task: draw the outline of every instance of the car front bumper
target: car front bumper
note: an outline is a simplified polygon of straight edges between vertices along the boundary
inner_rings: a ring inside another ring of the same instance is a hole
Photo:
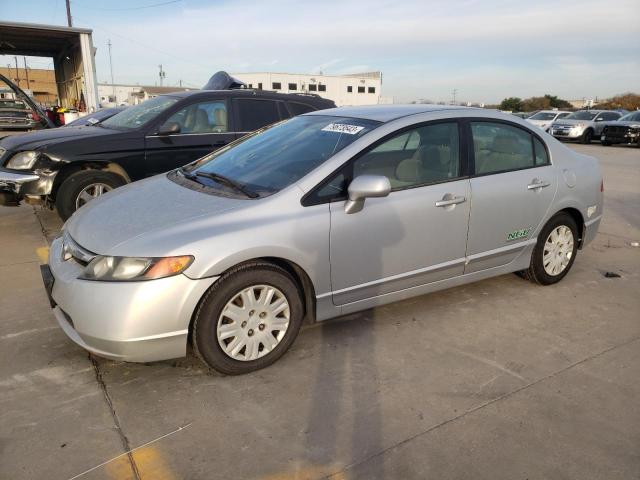
[[[54,315],[60,326],[70,339],[85,349],[99,356],[115,360],[138,362],[154,361],[182,357],[186,355],[188,331],[193,312],[202,296],[218,277],[193,280],[182,274],[157,280],[130,282],[104,282],[77,279],[84,267],[73,259],[62,260],[62,239],[58,238],[50,245],[49,266],[52,277],[50,292]]]
[[[51,193],[53,182],[57,172],[53,171],[20,172],[3,168],[0,168],[0,194],[0,205],[16,205],[24,196],[32,196],[39,197],[47,195]]]
[[[554,127],[550,127],[550,133],[555,137],[559,139],[567,139],[574,140],[579,138],[584,134],[584,129],[575,128],[571,129],[559,129]]]

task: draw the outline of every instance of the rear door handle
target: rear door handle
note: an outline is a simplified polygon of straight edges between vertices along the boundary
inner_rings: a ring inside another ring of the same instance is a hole
[[[542,181],[540,181],[536,179],[534,179],[532,183],[527,186],[528,191],[529,190],[534,190],[543,188],[547,187],[551,185],[550,182]]]
[[[445,207],[453,205],[462,203],[466,201],[466,198],[462,196],[456,196],[452,198],[443,198],[442,200],[435,202],[435,206],[438,207]],[[444,196],[446,197],[451,194],[448,194]]]

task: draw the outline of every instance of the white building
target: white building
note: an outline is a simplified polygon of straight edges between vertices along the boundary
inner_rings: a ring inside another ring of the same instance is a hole
[[[104,107],[108,106],[131,105],[137,104],[147,99],[162,94],[183,91],[196,90],[192,88],[176,87],[166,87],[119,84],[98,84],[98,94],[100,106]]]
[[[261,72],[259,73],[233,73],[232,76],[246,83],[248,88],[268,90],[284,93],[306,93],[315,94],[334,101],[337,106],[354,105],[370,105],[384,103],[393,103],[391,98],[381,96],[382,72],[370,72],[338,76],[326,75],[280,73]]]

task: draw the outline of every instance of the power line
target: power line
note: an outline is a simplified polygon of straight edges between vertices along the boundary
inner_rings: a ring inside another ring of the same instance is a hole
[[[118,8],[110,8],[90,7],[80,4],[79,7],[87,9],[103,11],[123,11],[138,10],[163,6],[171,4],[180,3],[184,0],[171,0],[169,1],[163,2],[149,5],[136,7]]]
[[[158,49],[155,47],[146,44],[132,38],[130,38],[98,25],[94,23],[76,16],[76,20],[79,20],[94,29],[101,30],[121,38],[128,41],[139,45],[150,50],[154,51],[172,58],[179,61],[193,65],[206,70],[211,71],[211,67],[200,64],[194,62]]]

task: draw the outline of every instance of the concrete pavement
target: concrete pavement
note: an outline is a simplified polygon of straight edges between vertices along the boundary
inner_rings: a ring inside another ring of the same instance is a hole
[[[578,145],[573,148],[601,158],[605,174],[605,217],[596,241],[579,254],[571,273],[556,287],[540,287],[508,275],[399,303],[304,329],[289,353],[270,368],[238,378],[209,374],[194,357],[150,364],[127,364],[92,358],[69,341],[55,325],[39,277],[37,252],[61,225],[53,214],[26,207],[0,209],[0,356],[0,478],[101,479],[208,479],[212,478],[281,479],[349,478],[626,479],[640,477],[640,248],[631,247],[631,241],[640,241],[640,149]],[[621,278],[605,278],[606,271],[618,272]]]

